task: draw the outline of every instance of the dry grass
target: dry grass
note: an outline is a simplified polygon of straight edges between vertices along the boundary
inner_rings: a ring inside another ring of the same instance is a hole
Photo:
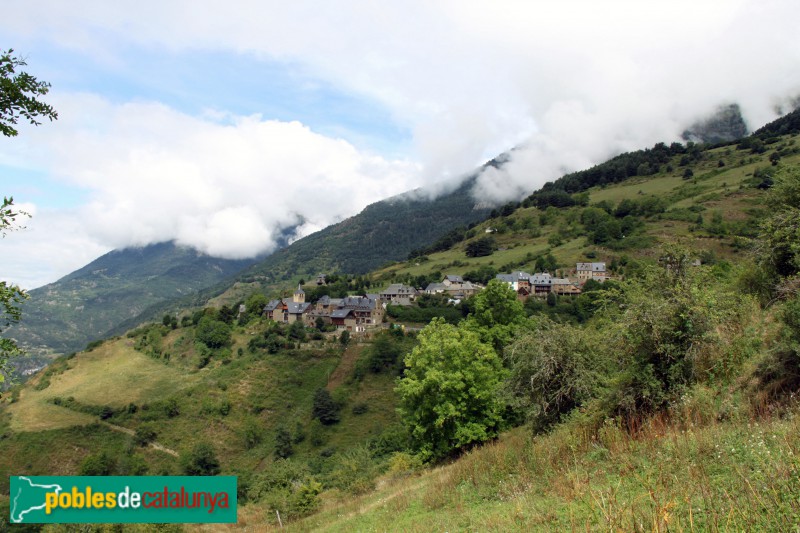
[[[169,395],[179,388],[194,385],[195,379],[191,376],[187,376],[178,369],[163,364],[136,351],[126,343],[126,338],[112,342],[108,342],[91,352],[81,353],[69,361],[69,369],[63,373],[50,378],[50,385],[39,392],[28,386],[24,389],[18,401],[7,408],[11,418],[11,429],[15,431],[38,431],[92,423],[96,418],[50,404],[48,400],[55,397],[67,398],[71,396],[83,404],[121,407],[131,403],[149,402]]]

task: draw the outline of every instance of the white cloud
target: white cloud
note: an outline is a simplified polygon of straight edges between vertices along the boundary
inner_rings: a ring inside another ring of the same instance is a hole
[[[271,246],[276,230],[304,219],[305,232],[355,212],[369,202],[419,184],[458,176],[502,150],[523,144],[503,171],[490,170],[481,177],[477,195],[500,202],[513,199],[570,170],[582,169],[621,151],[673,140],[693,119],[726,102],[738,101],[751,128],[775,118],[774,106],[800,93],[800,47],[796,47],[796,22],[800,16],[800,5],[790,0],[679,0],[668,3],[581,0],[551,1],[493,0],[466,2],[459,0],[388,2],[241,1],[237,2],[144,0],[135,6],[99,0],[33,0],[6,5],[0,27],[11,38],[49,39],[118,71],[127,68],[121,58],[132,49],[160,50],[172,54],[226,51],[297,64],[321,82],[383,103],[397,123],[413,132],[413,164],[366,154],[346,142],[318,135],[300,124],[230,116],[223,110],[210,110],[201,118],[187,116],[154,102],[113,105],[97,97],[72,95],[57,103],[61,136],[37,151],[35,161],[45,161],[63,178],[94,191],[87,215],[92,235],[113,246],[148,242],[168,236],[210,252],[238,256]],[[56,136],[50,124],[35,135]]]
[[[277,233],[302,221],[319,228],[353,214],[369,203],[416,186],[417,166],[405,161],[388,161],[376,155],[363,153],[345,141],[319,135],[298,122],[265,121],[258,117],[230,117],[224,122],[188,116],[157,103],[130,103],[116,106],[96,96],[77,95],[60,98],[55,104],[62,112],[57,126],[39,129],[31,134],[35,145],[48,147],[50,173],[91,192],[91,201],[80,211],[90,234],[103,243],[115,247],[146,244],[173,239],[207,253],[226,258],[250,257],[273,249]]]
[[[331,84],[380,100],[391,109],[396,120],[414,131],[415,158],[422,163],[427,180],[436,180],[470,171],[482,160],[533,136],[535,167],[509,173],[506,197],[521,187],[531,191],[562,168],[573,169],[611,153],[675,137],[693,118],[723,102],[738,101],[753,126],[773,119],[775,102],[800,92],[799,50],[795,35],[800,6],[791,0],[683,0],[667,3],[579,0],[558,2],[505,0],[466,2],[455,0],[368,3],[356,0],[331,3],[298,0],[294,2],[142,1],[134,11],[127,5],[94,0],[65,3],[54,0],[41,0],[10,5],[6,30],[23,34],[39,32],[88,53],[114,57],[114,48],[130,45],[172,51],[226,50],[300,63]]]
[[[25,228],[8,234],[1,240],[3,280],[28,289],[39,287],[83,266],[92,260],[109,251],[110,247],[101,245],[88,235],[79,218],[71,211],[55,211],[39,209],[31,205],[21,203],[18,207],[25,209],[34,216],[23,223]]]

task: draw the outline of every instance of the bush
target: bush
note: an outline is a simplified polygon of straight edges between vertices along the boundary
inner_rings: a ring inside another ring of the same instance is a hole
[[[196,338],[206,346],[212,349],[222,348],[230,343],[231,335],[231,328],[225,323],[207,316],[203,316],[197,325],[195,333]]]
[[[281,459],[275,461],[270,468],[259,474],[255,475],[251,481],[247,494],[248,500],[259,502],[265,507],[272,509],[279,509],[282,517],[292,518],[308,515],[317,509],[319,505],[319,494],[322,490],[322,484],[318,482],[311,476],[307,465],[290,460]]]
[[[339,414],[339,407],[335,402],[327,389],[321,388],[315,392],[313,399],[312,417],[319,420],[322,424],[327,425],[338,423],[340,419]]]
[[[518,336],[507,349],[507,364],[510,368],[511,375],[506,383],[505,392],[511,406],[532,422],[534,429],[539,430],[559,421],[561,417],[595,396],[602,387],[604,374],[600,369],[604,360],[597,337],[594,333],[583,328],[554,322],[547,317],[540,317],[533,324],[531,328]]]
[[[156,439],[157,434],[154,428],[150,424],[142,423],[136,431],[133,437],[133,442],[138,446],[145,446]]]
[[[479,257],[488,256],[492,254],[496,248],[496,242],[493,237],[487,236],[478,239],[467,244],[466,249],[466,257]]]
[[[80,465],[79,470],[79,475],[84,476],[107,476],[112,474],[116,464],[115,460],[104,452],[100,452],[100,453],[87,456]]]
[[[196,444],[188,455],[182,456],[181,460],[183,472],[187,475],[192,476],[211,476],[220,474],[220,464],[215,454],[213,447],[207,442],[200,442]]]
[[[261,442],[263,433],[260,425],[256,421],[251,419],[246,422],[242,430],[242,440],[245,449],[249,450],[254,448]]]
[[[352,409],[352,413],[355,415],[360,415],[364,414],[368,412],[369,408],[368,404],[364,403],[360,403],[355,405],[354,405]]]
[[[285,428],[279,428],[276,433],[274,451],[275,458],[284,459],[289,457],[293,454],[292,437],[290,432]]]
[[[759,381],[759,388],[765,391],[769,397],[773,398],[792,393],[800,389],[800,297],[796,297],[786,303],[780,314],[782,324],[780,332],[780,338],[774,349],[760,361],[754,373]]]

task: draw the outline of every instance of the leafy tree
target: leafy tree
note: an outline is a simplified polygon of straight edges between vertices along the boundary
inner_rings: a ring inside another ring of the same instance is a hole
[[[50,83],[39,81],[33,76],[23,71],[18,72],[19,67],[26,66],[25,60],[13,56],[13,49],[0,53],[0,133],[7,137],[17,136],[18,132],[15,127],[19,119],[23,118],[33,125],[39,125],[38,118],[57,119],[57,112],[49,105],[36,98],[48,94]],[[28,297],[19,286],[0,280],[0,334],[5,327],[19,321],[21,314],[20,304]],[[27,213],[15,209],[12,197],[4,197],[0,209],[0,237],[15,229],[17,218],[27,216]],[[0,384],[4,381],[3,373],[8,359],[21,353],[15,342],[10,339],[0,337]]]
[[[349,344],[350,340],[350,335],[349,331],[346,330],[341,333],[339,340],[342,346],[345,347]]]
[[[778,276],[790,276],[800,272],[800,167],[786,167],[779,170],[774,176],[774,184],[769,192],[767,202],[772,214],[763,222],[758,242],[760,243],[757,253],[758,260],[764,268]]]
[[[554,272],[558,268],[558,264],[556,260],[552,253],[548,253],[543,255],[538,256],[535,261],[535,270],[539,272]]]
[[[333,399],[328,390],[324,388],[320,388],[315,393],[313,398],[312,417],[319,420],[322,424],[327,425],[338,423],[340,419],[339,414],[339,407]]]
[[[260,316],[262,313],[264,308],[268,302],[267,298],[264,294],[260,293],[255,293],[248,298],[245,303],[246,308],[247,312],[250,316]]]
[[[403,342],[394,335],[390,333],[383,333],[376,336],[374,341],[368,350],[369,369],[374,373],[379,373],[383,371],[394,369],[404,350]],[[402,336],[402,330],[398,328],[394,331],[399,331]]]
[[[508,284],[498,279],[490,280],[486,288],[475,295],[472,299],[472,312],[470,316],[464,323],[464,327],[478,333],[483,341],[490,343],[499,354],[505,345],[509,343],[516,328],[524,322],[525,314],[523,305],[518,299],[516,294]]]
[[[479,257],[491,255],[494,251],[496,245],[494,237],[487,236],[473,241],[467,244],[466,249],[466,253],[467,257]]]
[[[182,457],[182,467],[185,475],[196,476],[219,475],[220,471],[220,464],[215,454],[213,447],[207,442],[199,442],[193,448],[191,452],[187,455]]]
[[[485,285],[495,278],[498,272],[495,268],[490,265],[481,265],[477,270],[471,271],[464,274],[463,278],[467,280]]]
[[[18,68],[27,65],[24,59],[15,57],[13,48],[0,54],[0,133],[8,137],[16,136],[18,132],[15,127],[21,117],[33,125],[39,125],[39,117],[46,118],[51,121],[57,119],[58,114],[51,106],[37,99],[37,97],[46,95],[51,85],[47,82],[39,81],[33,76],[24,71],[18,72]]]
[[[439,459],[472,444],[483,442],[497,435],[501,425],[504,405],[497,396],[504,374],[500,359],[492,348],[481,341],[477,333],[450,325],[440,319],[435,319],[418,335],[419,343],[405,359],[406,370],[396,389],[400,397],[400,408],[403,419],[410,429],[412,441],[424,459]]]
[[[294,452],[292,444],[292,438],[291,433],[284,427],[278,429],[275,439],[275,444],[274,453],[276,458],[285,459],[291,456]]]
[[[197,325],[195,333],[197,339],[209,348],[214,349],[220,348],[225,346],[230,342],[231,336],[231,331],[229,326],[225,323],[207,316],[203,316]]]
[[[289,337],[298,341],[303,342],[306,340],[306,334],[305,327],[302,321],[300,320],[294,322],[289,326],[288,335]]]

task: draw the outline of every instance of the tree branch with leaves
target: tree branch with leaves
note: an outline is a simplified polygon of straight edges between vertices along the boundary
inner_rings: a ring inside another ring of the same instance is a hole
[[[7,137],[18,136],[17,124],[22,119],[35,126],[40,125],[42,119],[56,120],[58,116],[52,106],[38,99],[49,92],[50,84],[18,69],[27,65],[25,59],[14,56],[14,49],[0,53],[0,133]],[[28,297],[19,286],[0,280],[0,333],[10,325],[19,321],[21,316],[21,303]],[[20,228],[18,219],[29,216],[26,212],[15,208],[13,197],[4,197],[0,209],[0,236],[4,237],[9,232]],[[13,339],[0,337],[0,384],[3,380],[9,358],[22,353]]]

